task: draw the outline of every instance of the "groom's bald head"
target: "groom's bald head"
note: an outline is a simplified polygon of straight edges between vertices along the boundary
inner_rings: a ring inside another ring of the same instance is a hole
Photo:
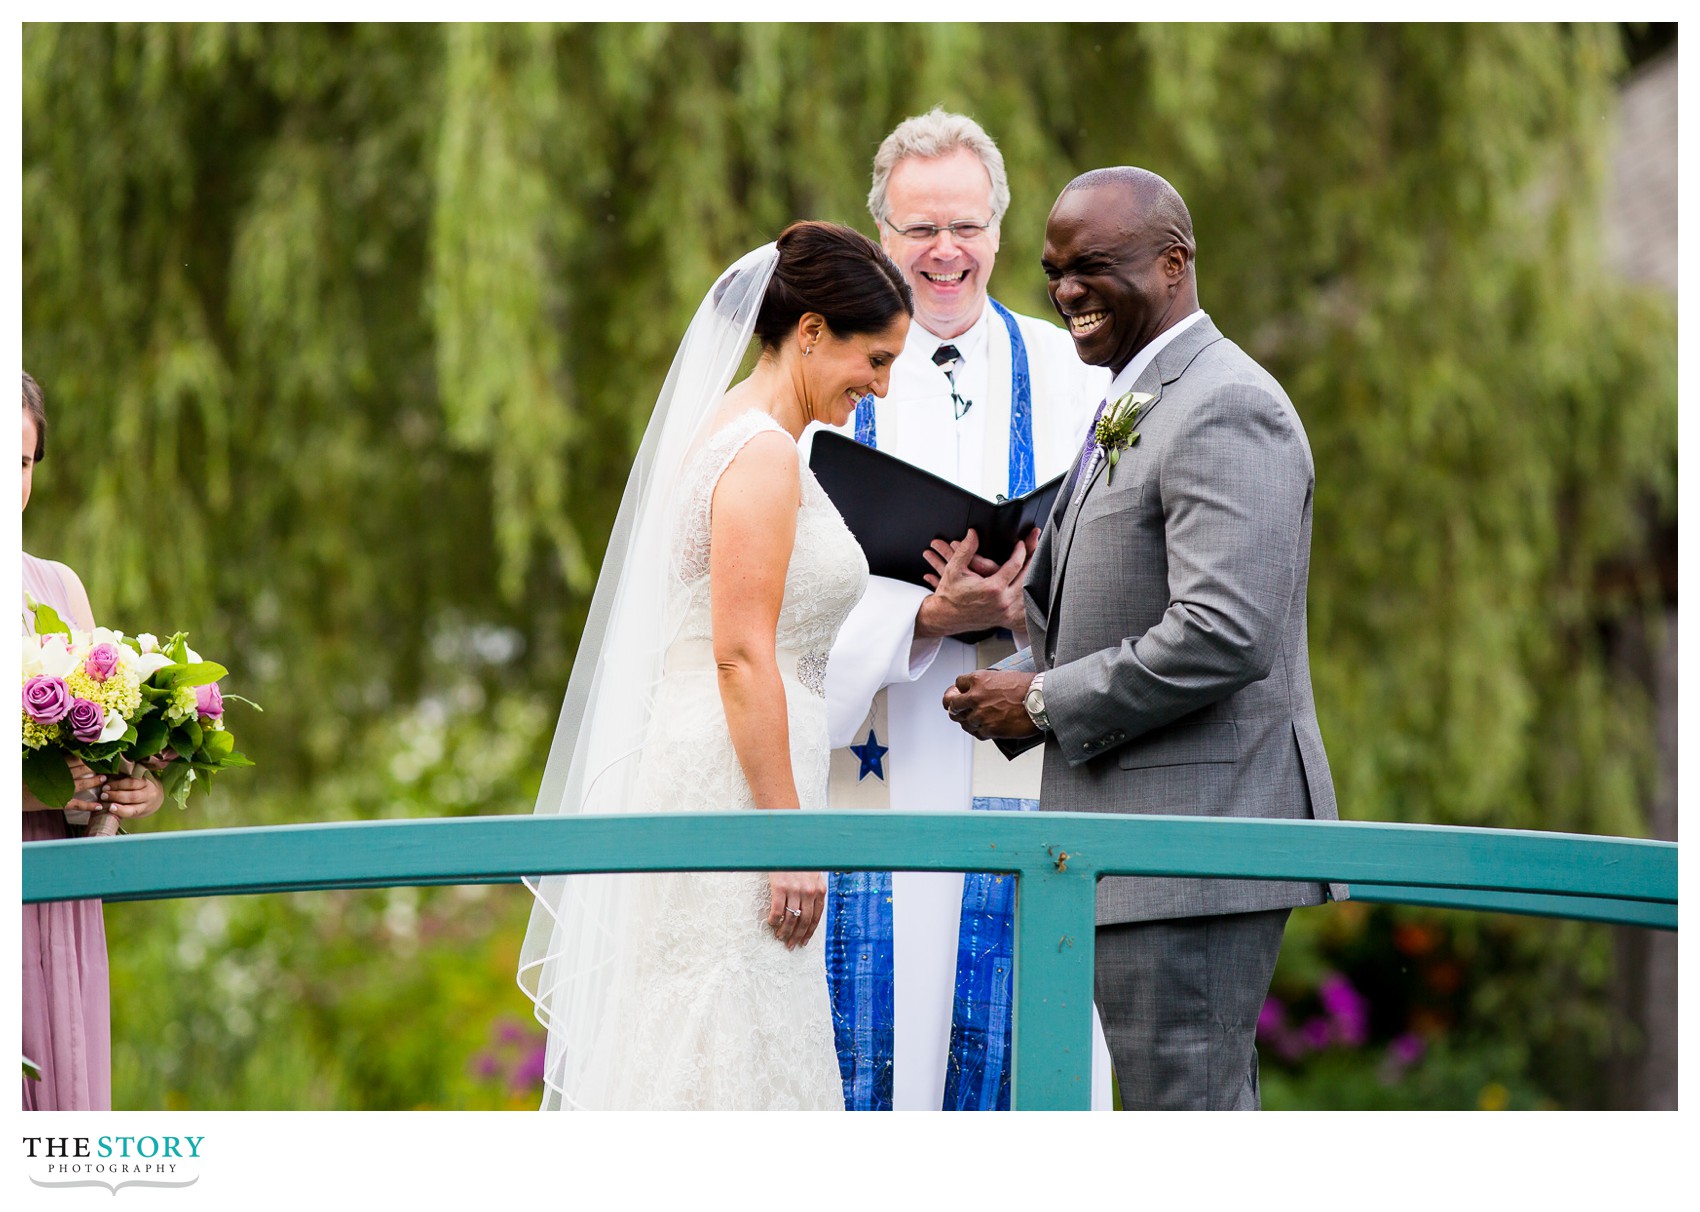
[[[1159,176],[1144,169],[1124,166],[1093,170],[1074,179],[1058,197],[1047,220],[1043,261],[1053,305],[1067,323],[1080,359],[1118,372],[1156,337],[1198,309],[1193,262],[1195,248],[1190,215],[1178,192]]]
[[[1183,199],[1170,183],[1156,173],[1133,166],[1113,166],[1088,171],[1074,178],[1063,190],[1064,195],[1081,190],[1106,189],[1116,191],[1132,210],[1143,216],[1146,234],[1150,237],[1182,244],[1187,249],[1189,265],[1195,259],[1196,249],[1190,213]]]

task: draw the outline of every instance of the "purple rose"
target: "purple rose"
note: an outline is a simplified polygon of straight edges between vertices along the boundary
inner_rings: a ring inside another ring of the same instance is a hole
[[[72,696],[61,678],[38,675],[28,679],[23,688],[23,708],[38,725],[53,725],[64,719],[71,709]]]
[[[78,742],[86,744],[99,740],[105,724],[105,712],[100,704],[83,698],[74,698],[68,714],[68,720],[73,736]]]
[[[108,643],[103,643],[93,648],[84,662],[84,670],[95,682],[103,682],[112,676],[119,663],[119,654],[115,645]]]
[[[216,683],[196,687],[196,698],[198,714],[202,717],[217,719],[223,715],[222,695]]]

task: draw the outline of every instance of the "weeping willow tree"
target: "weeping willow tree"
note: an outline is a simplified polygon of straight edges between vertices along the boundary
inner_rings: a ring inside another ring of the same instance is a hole
[[[1598,248],[1605,129],[1621,64],[1614,30],[1565,26],[407,26],[26,25],[24,41],[23,285],[26,364],[47,389],[53,443],[25,529],[30,548],[78,567],[101,616],[130,631],[188,626],[268,711],[241,724],[264,788],[213,800],[202,822],[527,808],[628,462],[678,335],[717,269],[799,216],[871,226],[863,206],[873,149],[897,120],[938,103],[976,115],[1004,148],[1013,195],[993,290],[1017,310],[1046,314],[1038,254],[1048,205],[1075,173],[1103,164],[1140,163],[1171,179],[1193,209],[1203,305],[1287,386],[1309,429],[1319,471],[1310,595],[1316,696],[1344,816],[1638,834],[1651,778],[1647,693],[1606,661],[1601,630],[1655,604],[1648,522],[1675,519],[1675,306],[1616,281]]]

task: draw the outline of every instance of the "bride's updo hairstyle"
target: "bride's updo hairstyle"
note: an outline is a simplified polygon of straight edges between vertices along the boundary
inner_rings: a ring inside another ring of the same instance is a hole
[[[806,312],[823,316],[830,331],[838,337],[884,331],[898,314],[913,315],[912,293],[898,268],[875,242],[850,227],[827,222],[801,221],[788,226],[777,239],[778,259],[756,320],[755,332],[764,350],[776,350]]]

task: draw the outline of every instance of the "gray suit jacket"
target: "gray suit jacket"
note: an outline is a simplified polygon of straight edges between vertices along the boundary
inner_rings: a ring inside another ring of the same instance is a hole
[[[1025,581],[1030,638],[1053,731],[1046,736],[1041,806],[1054,810],[1335,820],[1337,806],[1312,698],[1305,613],[1315,471],[1304,427],[1280,385],[1206,318],[1197,322],[1161,350],[1134,386],[1157,397],[1138,416],[1139,441],[1122,454],[1112,477],[1100,458],[1082,493],[1060,494]],[[1099,924],[1266,910],[1324,901],[1322,885],[1284,882],[1122,877],[1102,880],[1097,895]]]

